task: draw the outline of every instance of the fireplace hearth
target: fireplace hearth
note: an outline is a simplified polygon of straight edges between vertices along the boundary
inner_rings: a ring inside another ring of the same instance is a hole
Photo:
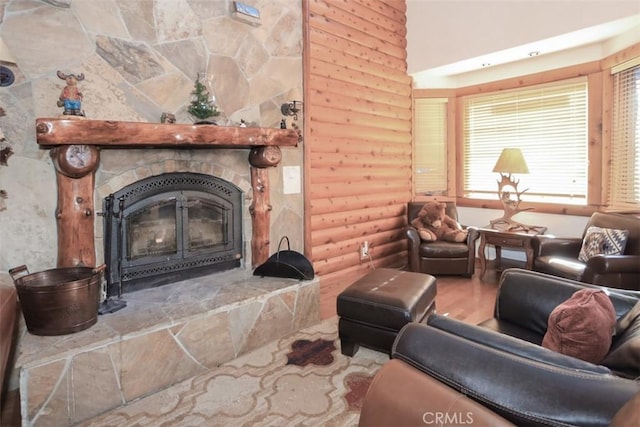
[[[242,192],[233,184],[215,176],[193,173],[167,173],[141,180],[127,186],[105,198],[103,204],[107,293],[109,297],[239,267],[243,258],[242,225]]]

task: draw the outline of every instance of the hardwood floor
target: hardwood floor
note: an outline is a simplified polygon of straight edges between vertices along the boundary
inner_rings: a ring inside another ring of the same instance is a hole
[[[479,269],[471,279],[457,276],[436,276],[437,282],[436,310],[440,314],[447,314],[452,317],[469,323],[476,324],[492,316],[499,276],[494,270],[488,269],[483,279],[479,279]],[[326,319],[336,315],[336,299],[338,294],[350,284],[339,287],[335,286],[323,289],[321,284],[320,310],[322,319]]]
[[[447,314],[451,317],[472,324],[476,324],[492,317],[497,290],[498,279],[495,275],[493,271],[488,271],[485,276],[484,280],[480,280],[477,273],[470,279],[451,276],[443,277],[445,276],[437,277],[436,311],[440,314]]]

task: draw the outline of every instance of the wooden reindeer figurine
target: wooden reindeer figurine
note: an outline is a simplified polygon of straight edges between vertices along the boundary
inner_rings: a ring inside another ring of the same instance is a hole
[[[510,231],[523,231],[527,232],[531,230],[535,230],[537,227],[523,224],[512,219],[512,217],[520,212],[530,210],[533,208],[520,208],[521,199],[521,195],[525,193],[528,189],[518,191],[519,180],[515,180],[510,173],[508,176],[501,173],[501,180],[498,180],[498,195],[504,210],[503,217],[490,221],[492,228],[503,229]],[[515,193],[515,198],[512,197]]]

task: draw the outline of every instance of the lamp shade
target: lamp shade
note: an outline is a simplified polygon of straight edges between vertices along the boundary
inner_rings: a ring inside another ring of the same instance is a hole
[[[493,172],[512,174],[513,173],[525,174],[530,173],[520,148],[504,148],[500,156],[493,169]]]

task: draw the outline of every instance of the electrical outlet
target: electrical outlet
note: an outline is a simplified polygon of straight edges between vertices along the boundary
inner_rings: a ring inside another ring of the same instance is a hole
[[[360,252],[360,257],[361,259],[365,259],[369,257],[369,249],[370,249],[368,241],[363,241],[365,242],[361,245]]]

